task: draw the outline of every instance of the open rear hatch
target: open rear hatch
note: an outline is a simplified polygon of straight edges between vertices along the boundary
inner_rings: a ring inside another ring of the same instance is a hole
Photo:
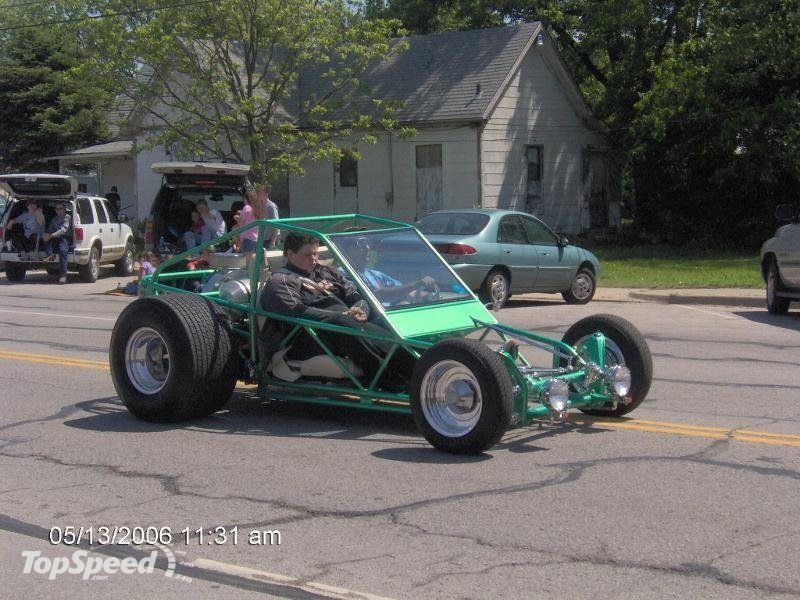
[[[77,192],[77,180],[73,177],[65,175],[45,174],[9,174],[0,176],[0,184],[18,198],[55,199],[73,197]]]

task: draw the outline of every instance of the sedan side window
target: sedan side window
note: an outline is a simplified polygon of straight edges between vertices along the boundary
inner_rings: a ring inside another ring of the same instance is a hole
[[[523,218],[523,222],[528,239],[530,244],[556,246],[557,244],[557,238],[547,227],[535,219],[529,218]]]
[[[524,231],[518,217],[513,215],[509,215],[502,218],[499,224],[497,240],[500,243],[524,244],[527,243]]]

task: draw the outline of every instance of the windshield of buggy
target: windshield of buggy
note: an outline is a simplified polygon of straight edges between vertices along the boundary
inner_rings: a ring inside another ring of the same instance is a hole
[[[401,230],[379,231],[362,231],[332,234],[328,237],[335,243],[349,264],[351,270],[375,296],[387,310],[472,298],[471,294],[461,283],[442,259],[422,238],[416,230],[410,228]]]

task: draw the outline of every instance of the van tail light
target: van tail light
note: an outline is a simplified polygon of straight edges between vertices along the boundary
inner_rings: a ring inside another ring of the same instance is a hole
[[[0,227],[0,240],[1,242],[4,238],[4,229],[1,225]]]
[[[456,255],[473,255],[477,253],[477,250],[469,245],[457,243],[451,244],[434,244],[434,248],[441,254]]]
[[[82,242],[84,238],[84,231],[82,228],[78,227],[74,229],[74,240],[77,242]]]

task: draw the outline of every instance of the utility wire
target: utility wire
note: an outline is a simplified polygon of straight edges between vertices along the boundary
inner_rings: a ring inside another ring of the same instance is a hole
[[[182,8],[214,2],[218,0],[196,0],[191,2],[155,7],[128,10],[124,11],[102,13],[95,15],[89,15],[81,17],[73,17],[65,19],[27,24],[0,28],[0,32],[39,27],[43,27],[60,24],[64,24],[94,20],[103,19],[111,17],[126,16],[143,13],[147,13],[178,8]]]

